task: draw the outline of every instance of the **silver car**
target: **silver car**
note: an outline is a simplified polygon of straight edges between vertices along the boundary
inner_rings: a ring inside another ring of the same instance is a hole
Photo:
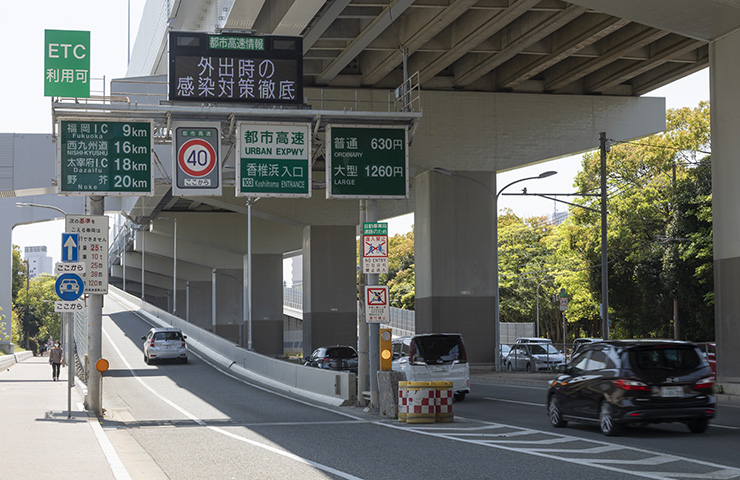
[[[557,369],[557,366],[565,363],[565,356],[550,343],[520,343],[513,346],[506,358],[506,366],[508,370],[524,370],[528,372],[539,371],[553,371]]]
[[[146,363],[151,365],[154,360],[167,359],[178,360],[182,363],[187,363],[188,359],[188,353],[187,346],[185,341],[187,337],[177,328],[151,328],[146,336],[141,337],[144,342],[143,348],[144,352],[144,359]]]

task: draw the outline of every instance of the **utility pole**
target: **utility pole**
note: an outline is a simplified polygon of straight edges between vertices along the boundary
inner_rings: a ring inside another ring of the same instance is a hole
[[[601,190],[601,253],[602,295],[602,318],[603,326],[602,339],[609,339],[609,316],[608,307],[609,303],[608,298],[608,269],[607,246],[607,184],[606,155],[609,149],[605,132],[600,132],[600,160],[601,166],[600,170]]]

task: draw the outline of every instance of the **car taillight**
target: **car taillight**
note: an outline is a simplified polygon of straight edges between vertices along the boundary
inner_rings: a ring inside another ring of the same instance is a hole
[[[181,347],[185,348],[186,344],[185,340],[183,338],[182,342]]]
[[[619,379],[612,382],[619,388],[628,391],[643,391],[650,392],[651,390],[649,386],[644,383],[635,380],[623,379]]]
[[[713,388],[715,384],[715,380],[714,377],[710,376],[711,377],[706,377],[696,382],[697,383],[693,386],[694,390],[705,390]]]
[[[152,339],[150,343],[150,347],[155,347],[154,339]]]

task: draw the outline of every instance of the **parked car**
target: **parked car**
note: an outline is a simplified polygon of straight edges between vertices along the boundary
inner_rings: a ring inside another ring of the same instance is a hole
[[[470,390],[470,380],[469,365],[463,340],[462,335],[445,333],[435,334],[430,333],[394,339],[392,343],[393,354],[392,369],[396,371],[404,372],[408,381],[451,381],[453,385],[453,393],[455,401],[463,401]]]
[[[705,342],[697,344],[702,352],[702,354],[709,364],[713,374],[716,378],[716,343],[712,342]]]
[[[501,345],[500,346],[500,361],[501,365],[505,365],[506,363],[506,358],[511,350],[511,346],[503,344]]]
[[[551,339],[544,338],[540,337],[520,337],[515,340],[515,344],[528,343],[547,343],[551,344],[553,343]]]
[[[684,422],[694,434],[706,431],[710,419],[714,417],[716,401],[713,391],[715,381],[710,368],[697,346],[688,342],[657,340],[613,340],[591,343],[583,347],[569,364],[560,368],[560,373],[548,388],[547,409],[550,422],[554,427],[563,427],[571,420],[597,423],[602,433],[609,436],[618,435],[627,423]]]
[[[144,352],[144,359],[147,364],[152,364],[153,360],[171,359],[178,360],[182,363],[188,363],[188,351],[186,343],[186,336],[182,334],[181,330],[177,328],[151,328],[146,336],[141,337],[144,342],[143,348]]]
[[[563,354],[550,343],[520,343],[514,345],[506,358],[505,363],[507,370],[523,370],[528,372],[539,371],[552,371],[560,365],[565,364],[565,358]]]
[[[357,373],[358,367],[358,355],[356,350],[352,346],[340,345],[334,346],[320,347],[315,350],[305,361],[304,365],[318,368]]]

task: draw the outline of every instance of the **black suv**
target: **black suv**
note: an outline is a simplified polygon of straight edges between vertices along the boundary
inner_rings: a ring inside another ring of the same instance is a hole
[[[615,340],[586,344],[569,363],[560,367],[558,377],[551,382],[548,392],[547,408],[550,422],[554,427],[564,427],[568,420],[598,422],[602,433],[609,436],[618,435],[626,423],[684,422],[693,433],[705,432],[709,421],[716,413],[716,401],[713,391],[715,381],[709,365],[696,345],[686,342],[658,340]]]
[[[358,365],[358,355],[354,347],[337,345],[338,346],[321,347],[316,349],[306,360],[303,365],[327,369],[352,372],[357,373]]]

